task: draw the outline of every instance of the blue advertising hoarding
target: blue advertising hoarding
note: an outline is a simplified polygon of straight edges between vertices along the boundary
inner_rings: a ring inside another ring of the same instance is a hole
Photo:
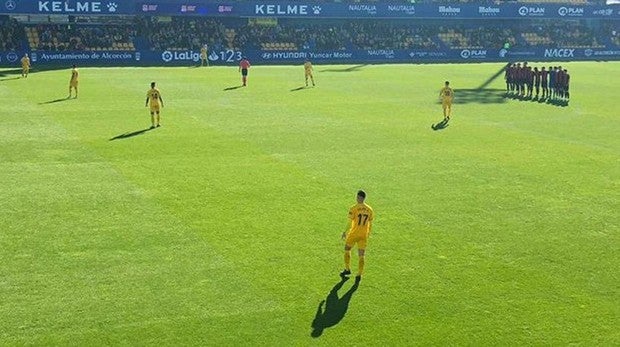
[[[208,54],[211,65],[236,66],[244,55],[255,65],[302,64],[306,58],[316,64],[389,63],[442,63],[449,62],[464,63],[530,61],[578,61],[597,60],[601,61],[620,60],[620,47],[596,48],[551,48],[538,47],[519,49],[457,49],[435,50],[393,50],[389,49],[367,50],[303,51],[248,51],[244,52],[232,50],[213,51]],[[200,55],[198,51],[189,50],[187,51],[111,51],[57,52],[37,51],[29,52],[33,67],[70,66],[74,64],[81,66],[192,66],[200,63]],[[24,52],[0,52],[0,67],[10,67],[17,68],[21,65],[19,61]]]
[[[246,17],[307,18],[443,18],[466,19],[497,18],[607,18],[620,19],[620,6],[563,4],[551,3],[540,4],[528,3],[481,4],[465,3],[433,3],[411,4],[383,3],[374,2],[368,3],[305,2],[301,1],[290,2],[248,1],[221,2],[217,1],[127,0],[0,0],[0,14],[53,14],[76,15],[130,15],[134,14],[153,15],[188,15]]]
[[[150,15],[182,15],[187,14],[214,16],[249,17],[304,18],[440,18],[467,19],[516,18],[620,18],[620,6],[601,6],[546,4],[521,4],[517,3],[501,4],[481,4],[461,3],[441,4],[433,3],[425,4],[363,3],[295,2],[250,2],[174,4],[152,1],[138,3],[135,12]]]
[[[73,1],[57,0],[0,0],[0,14],[48,14],[85,15],[104,15],[135,14],[135,1],[119,0],[77,0]]]

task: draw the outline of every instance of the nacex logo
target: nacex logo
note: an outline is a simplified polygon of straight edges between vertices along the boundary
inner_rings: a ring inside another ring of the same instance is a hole
[[[574,53],[575,49],[545,49],[544,56],[544,57],[561,58],[570,58],[574,57]]]

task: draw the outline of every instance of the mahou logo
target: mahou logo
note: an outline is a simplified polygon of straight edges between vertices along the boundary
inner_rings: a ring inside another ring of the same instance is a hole
[[[484,16],[494,16],[499,14],[500,13],[500,9],[499,7],[483,6],[479,6],[478,9],[478,13]]]
[[[438,11],[441,15],[448,16],[455,16],[461,13],[461,9],[460,7],[444,6],[439,6]]]

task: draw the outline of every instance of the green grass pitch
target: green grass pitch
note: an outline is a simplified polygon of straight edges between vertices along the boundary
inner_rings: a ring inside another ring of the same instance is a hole
[[[185,68],[80,68],[80,98],[67,100],[70,70],[36,71],[23,80],[14,69],[0,72],[0,345],[57,345],[370,346],[449,345],[491,346],[540,345],[619,345],[620,122],[616,102],[620,63],[563,63],[572,75],[572,99],[568,107],[502,98],[503,78],[484,84],[502,64],[315,66],[316,87],[304,89],[302,66],[252,67],[247,88],[241,88],[237,67]],[[377,214],[368,248],[365,277],[357,288],[351,280],[338,287],[343,254],[340,233],[345,230],[347,210],[362,187]],[[143,131],[151,124],[144,98],[151,81],[157,81],[165,102],[161,129]],[[431,125],[443,119],[437,93],[447,79],[457,93],[451,122],[445,129],[433,131]]]

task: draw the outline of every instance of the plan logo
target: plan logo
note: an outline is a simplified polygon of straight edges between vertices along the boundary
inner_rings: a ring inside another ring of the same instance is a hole
[[[584,14],[584,8],[580,7],[560,7],[558,10],[558,14],[563,17],[566,16],[576,17],[583,16]]]
[[[544,16],[545,12],[545,8],[539,7],[533,7],[521,6],[518,11],[519,15],[524,16]]]
[[[460,54],[461,58],[466,59],[471,59],[469,58],[476,59],[481,59],[486,58],[487,54],[487,50],[473,50],[465,49],[460,52]]]

